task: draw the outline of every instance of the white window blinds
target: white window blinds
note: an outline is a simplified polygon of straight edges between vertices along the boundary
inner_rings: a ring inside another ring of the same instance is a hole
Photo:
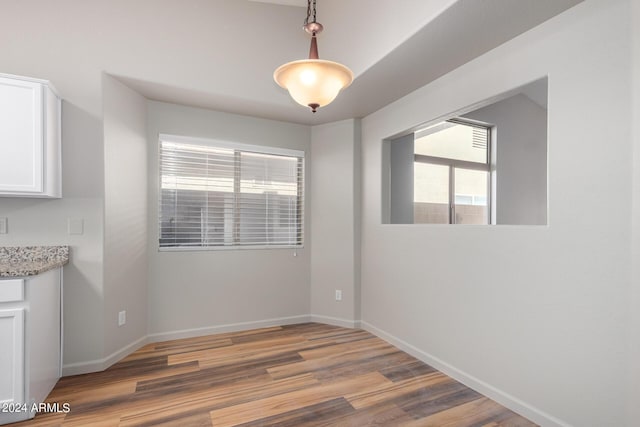
[[[159,244],[160,248],[271,247],[298,247],[303,245],[304,191],[304,152],[291,150],[161,135],[160,146]]]

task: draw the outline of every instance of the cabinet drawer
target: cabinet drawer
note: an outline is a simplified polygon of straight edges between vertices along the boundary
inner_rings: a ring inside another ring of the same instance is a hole
[[[9,302],[22,301],[24,298],[24,279],[11,279],[9,280],[0,280],[0,303],[5,302]]]

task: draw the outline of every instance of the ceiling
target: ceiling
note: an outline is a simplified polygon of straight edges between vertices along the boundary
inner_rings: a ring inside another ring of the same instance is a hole
[[[153,15],[146,20],[159,26],[146,34],[133,27],[104,28],[135,38],[124,47],[155,52],[160,42],[166,67],[159,69],[136,63],[135,55],[129,54],[130,61],[116,60],[105,70],[150,99],[304,124],[317,124],[367,115],[564,11],[582,0],[360,0],[317,0],[318,20],[325,28],[318,41],[320,57],[344,63],[354,71],[356,79],[331,105],[321,108],[314,114],[294,102],[272,79],[273,70],[282,63],[307,57],[309,38],[301,29],[306,13],[306,1],[294,0],[162,0],[160,6],[143,12]]]
[[[307,1],[305,0],[250,0],[250,1],[266,3],[276,4],[290,6],[306,7],[307,5]]]

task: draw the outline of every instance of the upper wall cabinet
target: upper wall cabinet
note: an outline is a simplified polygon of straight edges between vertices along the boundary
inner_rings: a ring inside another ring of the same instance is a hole
[[[4,74],[0,74],[0,196],[9,197],[34,197],[61,198],[61,100],[49,82],[41,80]]]

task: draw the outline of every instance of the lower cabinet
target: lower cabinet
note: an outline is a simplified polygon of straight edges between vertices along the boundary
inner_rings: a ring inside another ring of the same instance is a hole
[[[0,279],[0,341],[2,348],[0,352],[0,425],[33,418],[61,375],[61,357],[62,329],[61,302],[62,270],[58,268],[39,275],[16,279]]]
[[[24,400],[24,325],[24,308],[0,310],[0,341],[5,349],[0,354],[0,368],[2,371],[0,378],[0,401],[2,405],[0,417],[6,417],[5,414],[9,412],[18,405],[22,404]]]

